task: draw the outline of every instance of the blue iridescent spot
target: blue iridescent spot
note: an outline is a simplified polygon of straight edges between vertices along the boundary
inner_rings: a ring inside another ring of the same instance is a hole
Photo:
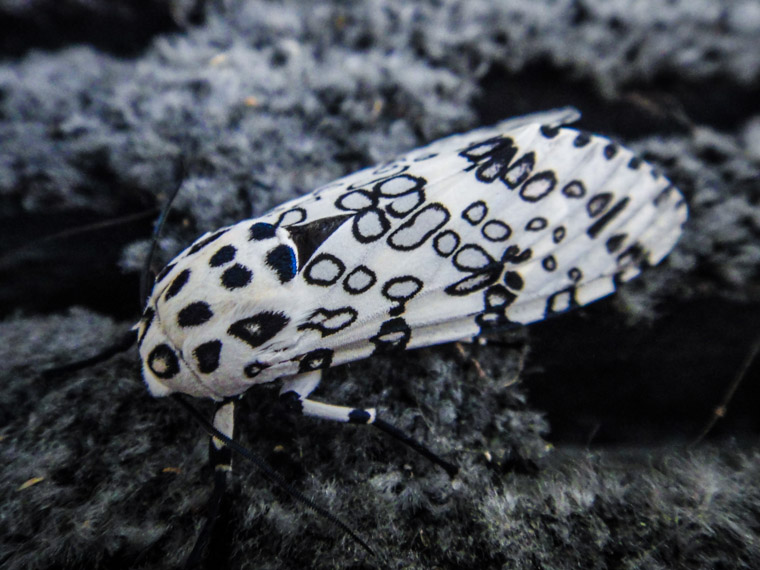
[[[274,237],[275,235],[276,227],[267,223],[259,222],[254,224],[250,227],[249,234],[249,240],[253,241],[256,240],[262,240]]]
[[[294,250],[289,246],[281,244],[269,251],[266,258],[266,263],[277,273],[279,278],[282,283],[286,283],[294,278],[298,269]]]

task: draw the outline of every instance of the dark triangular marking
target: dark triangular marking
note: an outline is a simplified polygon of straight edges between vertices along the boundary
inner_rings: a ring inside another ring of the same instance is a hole
[[[307,262],[322,243],[330,237],[352,214],[346,214],[337,216],[322,218],[304,224],[289,226],[286,228],[295,244],[298,252],[298,261],[299,269],[305,266]]]

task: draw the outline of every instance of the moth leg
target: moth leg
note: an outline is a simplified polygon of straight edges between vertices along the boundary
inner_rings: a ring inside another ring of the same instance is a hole
[[[213,437],[209,441],[209,462],[214,468],[214,488],[207,506],[207,518],[185,565],[186,570],[198,567],[203,553],[207,546],[214,528],[226,490],[228,473],[232,471],[232,454],[230,449],[221,441]],[[226,400],[217,404],[213,420],[214,428],[233,439],[234,425],[234,400]]]
[[[284,382],[279,395],[281,399],[289,407],[305,415],[341,422],[359,424],[370,424],[385,432],[416,451],[431,461],[440,466],[452,477],[458,472],[458,467],[440,457],[428,448],[398,428],[378,417],[375,408],[355,408],[324,403],[306,398],[317,386],[321,378],[321,371],[314,371],[293,376]]]

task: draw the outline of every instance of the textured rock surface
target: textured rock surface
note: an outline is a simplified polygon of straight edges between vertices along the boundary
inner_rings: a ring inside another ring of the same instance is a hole
[[[575,104],[584,114],[582,127],[618,138],[663,169],[687,196],[691,214],[683,239],[667,260],[613,297],[572,315],[505,335],[486,347],[432,347],[399,359],[375,359],[330,371],[319,394],[327,400],[378,405],[396,422],[463,467],[455,482],[423,460],[371,430],[282,417],[273,390],[253,390],[242,403],[239,440],[258,451],[301,490],[342,517],[383,552],[392,568],[494,568],[753,567],[760,558],[757,423],[759,363],[752,364],[729,412],[707,443],[688,449],[758,337],[760,254],[760,9],[755,1],[668,2],[536,1],[493,4],[487,1],[319,3],[217,2],[1,2],[0,7],[0,240],[0,351],[4,363],[0,391],[0,565],[9,568],[145,568],[181,565],[195,539],[211,487],[205,463],[206,439],[180,408],[150,397],[141,384],[135,350],[73,375],[43,381],[41,369],[95,353],[132,324],[138,314],[138,275],[157,208],[180,180],[183,186],[160,243],[163,261],[204,231],[253,215],[346,173],[441,136],[532,110]],[[213,568],[369,568],[376,564],[350,541],[238,461],[234,484],[207,563]],[[122,223],[74,235],[55,234],[126,215]],[[44,480],[18,490],[36,476]]]

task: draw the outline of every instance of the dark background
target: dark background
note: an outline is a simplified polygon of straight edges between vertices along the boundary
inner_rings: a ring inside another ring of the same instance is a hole
[[[252,390],[241,403],[239,440],[262,454],[299,489],[349,522],[398,568],[756,568],[760,559],[760,460],[757,447],[760,358],[751,363],[728,411],[704,442],[691,446],[760,337],[760,57],[760,6],[755,2],[458,1],[274,2],[0,0],[0,352],[3,358],[0,405],[0,566],[10,568],[157,568],[181,565],[195,539],[212,484],[205,464],[206,438],[180,408],[150,397],[143,387],[135,350],[76,374],[45,380],[42,370],[96,353],[133,324],[139,313],[139,273],[159,207],[179,182],[183,185],[159,245],[162,262],[205,231],[252,216],[353,170],[449,134],[526,112],[573,104],[584,113],[580,126],[623,141],[664,171],[686,196],[691,212],[682,238],[670,257],[613,296],[578,312],[496,337],[486,346],[440,346],[394,359],[377,358],[331,370],[316,395],[331,401],[375,406],[463,469],[456,480],[372,430],[290,417],[277,406],[273,390]],[[379,565],[340,533],[237,461],[233,487],[210,551],[209,568],[368,568]]]

